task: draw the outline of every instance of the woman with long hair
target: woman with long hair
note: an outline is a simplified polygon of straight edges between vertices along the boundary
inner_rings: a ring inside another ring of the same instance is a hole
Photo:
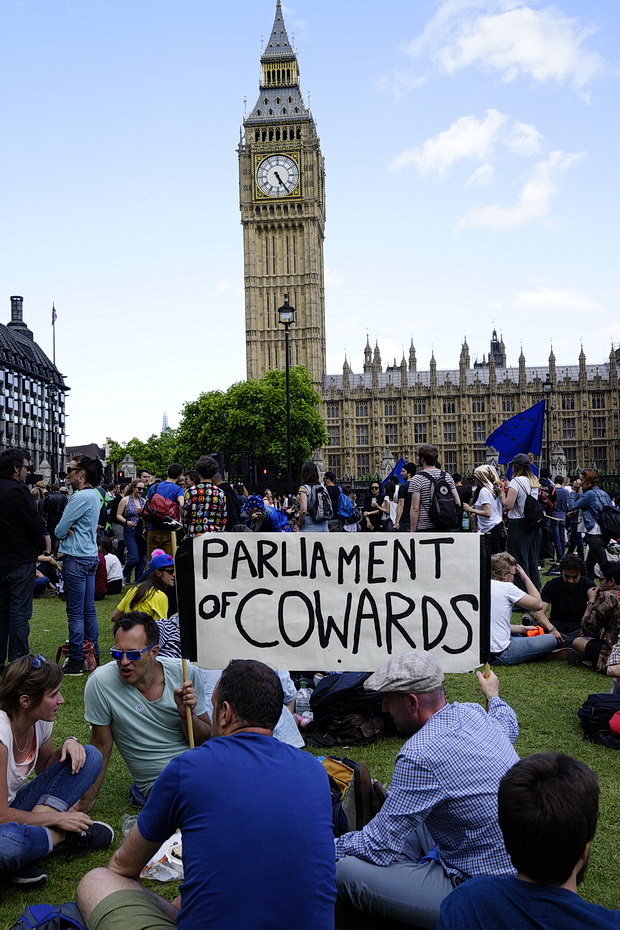
[[[382,522],[386,513],[389,513],[389,501],[386,506],[385,499],[385,495],[381,493],[381,486],[379,480],[372,480],[364,501],[361,525],[363,531],[380,531],[382,528]]]
[[[95,654],[99,656],[98,633],[98,622],[94,604],[95,584],[95,575],[98,565],[97,529],[103,496],[95,489],[101,483],[102,465],[98,459],[76,454],[67,467],[67,483],[74,489],[56,529],[55,534],[61,541],[60,552],[63,556],[63,576],[69,631],[69,654],[64,668],[65,674],[77,676],[83,674],[83,641],[86,639],[93,643]]]
[[[508,516],[508,527],[507,538],[509,550],[537,589],[540,589],[540,579],[538,565],[540,543],[542,532],[540,528],[531,529],[526,524],[524,513],[526,497],[531,496],[537,499],[540,485],[537,476],[532,472],[529,456],[524,453],[518,453],[513,460],[513,476],[509,484],[503,507]],[[518,576],[518,587],[524,588],[522,579]]]
[[[474,489],[472,494],[471,503],[463,503],[463,510],[477,516],[478,531],[484,538],[487,551],[489,556],[504,551],[503,528],[503,489],[498,473],[492,465],[477,466],[473,473]]]
[[[126,613],[133,610],[138,610],[147,614],[155,620],[166,619],[169,613],[168,589],[174,586],[174,559],[169,555],[162,552],[151,559],[149,574],[141,581],[127,591],[112,614],[111,621],[116,622]]]
[[[579,491],[573,490],[569,495],[567,503],[568,512],[581,511],[585,527],[588,550],[585,567],[586,575],[591,578],[595,578],[594,572],[596,563],[601,566],[608,561],[606,550],[606,541],[601,532],[598,520],[603,507],[614,504],[605,490],[599,487],[599,475],[594,469],[584,469],[581,473],[581,482]]]
[[[315,463],[307,461],[303,464],[300,478],[299,497],[299,532],[305,533],[310,532],[328,532],[328,520],[317,521],[309,514],[314,504],[318,487],[322,487],[317,467]]]
[[[144,500],[142,496],[145,490],[145,482],[140,479],[136,479],[124,489],[123,496],[118,506],[117,515],[117,520],[123,527],[123,538],[127,552],[127,556],[123,572],[123,579],[126,584],[131,584],[131,573],[135,568],[135,581],[144,573],[145,563],[145,552],[141,553],[137,537],[138,525],[144,505]]]
[[[534,660],[552,652],[556,648],[557,642],[552,632],[534,636],[526,636],[531,627],[511,624],[512,611],[516,605],[527,610],[536,611],[542,609],[542,602],[538,591],[523,569],[510,554],[504,552],[491,556],[491,603],[490,648],[494,664],[511,665]],[[517,578],[521,581],[525,592],[514,584]]]
[[[108,847],[114,838],[114,831],[106,824],[92,821],[87,814],[71,809],[98,778],[102,763],[101,753],[92,745],[82,746],[75,737],[66,737],[56,750],[52,743],[53,724],[64,701],[61,693],[62,669],[42,656],[29,654],[9,664],[0,680],[0,822],[0,874],[6,874],[14,884],[35,887],[45,883],[47,875],[36,863],[61,844],[71,854]],[[26,781],[34,771],[36,778]]]

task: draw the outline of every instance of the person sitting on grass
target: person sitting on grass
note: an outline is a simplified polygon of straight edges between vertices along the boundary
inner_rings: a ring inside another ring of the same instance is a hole
[[[507,851],[517,872],[517,877],[477,876],[456,888],[443,902],[437,930],[511,930],[515,928],[522,930],[619,930],[620,912],[583,900],[577,890],[584,877],[599,816],[599,786],[596,776],[587,765],[565,754],[548,752],[537,754],[520,761],[506,773],[500,783],[498,795],[498,818]]]
[[[491,556],[491,614],[490,647],[493,663],[500,665],[513,665],[537,659],[551,652],[556,646],[556,637],[551,633],[534,636],[525,635],[532,628],[522,625],[511,624],[512,611],[516,605],[527,610],[536,611],[542,609],[542,602],[538,591],[521,566],[517,564],[515,558],[507,553],[499,553]],[[515,578],[519,578],[525,587],[526,593],[514,584]]]
[[[278,675],[261,662],[249,660],[231,661],[221,675],[213,694],[213,739],[173,760],[160,775],[138,820],[106,868],[97,868],[84,876],[77,888],[77,904],[89,927],[104,930],[121,927],[139,930],[172,928],[292,928],[301,923],[318,930],[333,930],[335,891],[331,802],[327,773],[319,761],[307,753],[272,739],[272,730],[281,712],[283,691]],[[137,882],[143,866],[177,827],[182,830],[184,877],[181,897],[171,903]],[[290,854],[292,850],[303,851],[303,856]]]
[[[93,821],[84,813],[74,810],[73,806],[97,779],[102,765],[101,753],[92,746],[82,746],[75,737],[66,737],[56,750],[52,743],[52,728],[59,710],[64,703],[61,691],[63,672],[60,666],[39,655],[29,654],[10,663],[0,680],[0,833],[0,874],[16,885],[35,887],[45,884],[48,875],[37,863],[56,847],[73,854],[106,848],[113,841],[114,832],[108,824]],[[26,781],[34,771],[35,778]]]
[[[589,663],[598,671],[606,675],[610,654],[620,635],[620,562],[610,561],[600,565],[601,579],[596,598],[588,603],[581,625],[581,635],[572,641],[572,645],[577,654],[576,665],[584,660]]]
[[[165,552],[152,558],[147,576],[136,585],[131,587],[126,593],[112,614],[111,621],[115,622],[119,620],[127,613],[131,611],[139,611],[146,614],[156,620],[168,617],[169,609],[169,601],[166,593],[168,589],[174,586],[174,559]]]
[[[588,604],[594,600],[598,590],[591,579],[585,577],[585,568],[583,560],[577,555],[573,553],[564,556],[559,564],[560,576],[548,579],[541,592],[542,609],[533,613],[533,619],[547,631],[553,633],[559,645],[569,645],[580,633],[581,621]],[[548,606],[552,606],[548,619],[546,614]]]

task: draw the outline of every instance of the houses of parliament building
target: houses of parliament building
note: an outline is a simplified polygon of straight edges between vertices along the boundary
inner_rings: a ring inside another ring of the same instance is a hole
[[[328,440],[322,455],[324,464],[341,478],[361,479],[386,474],[400,457],[415,461],[415,448],[428,441],[439,446],[442,465],[449,471],[468,472],[481,463],[498,461],[493,450],[485,446],[486,437],[507,418],[547,398],[549,435],[543,438],[543,463],[565,474],[591,465],[603,472],[620,471],[618,387],[619,350],[612,349],[607,360],[589,365],[582,348],[576,364],[557,365],[552,349],[546,365],[529,367],[521,351],[517,367],[507,367],[506,347],[495,331],[481,362],[471,362],[469,345],[464,340],[457,365],[450,370],[439,370],[432,355],[428,367],[419,366],[413,342],[407,357],[384,366],[378,346],[365,345],[363,372],[353,372],[346,358],[340,374],[325,373],[325,313],[323,245],[325,226],[325,168],[313,116],[301,97],[297,57],[289,41],[280,4],[277,0],[273,30],[261,56],[259,99],[245,120],[238,150],[240,206],[243,235],[247,376],[256,379],[269,370],[285,367],[284,338],[277,311],[286,293],[296,310],[295,325],[291,327],[291,365],[305,365],[321,395]]]

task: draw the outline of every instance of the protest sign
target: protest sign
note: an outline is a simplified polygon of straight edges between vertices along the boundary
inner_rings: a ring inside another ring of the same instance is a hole
[[[373,670],[391,656],[414,648],[431,651],[446,672],[469,671],[487,659],[489,636],[489,576],[483,541],[478,534],[423,533],[417,534],[207,534],[182,541],[175,559],[183,654],[205,668],[223,668],[231,658],[255,658],[281,669]]]

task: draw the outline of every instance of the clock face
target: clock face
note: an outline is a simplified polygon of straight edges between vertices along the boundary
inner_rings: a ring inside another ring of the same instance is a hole
[[[281,197],[290,195],[298,185],[299,177],[299,170],[295,161],[287,155],[270,155],[259,164],[256,177],[259,188],[268,197]]]

